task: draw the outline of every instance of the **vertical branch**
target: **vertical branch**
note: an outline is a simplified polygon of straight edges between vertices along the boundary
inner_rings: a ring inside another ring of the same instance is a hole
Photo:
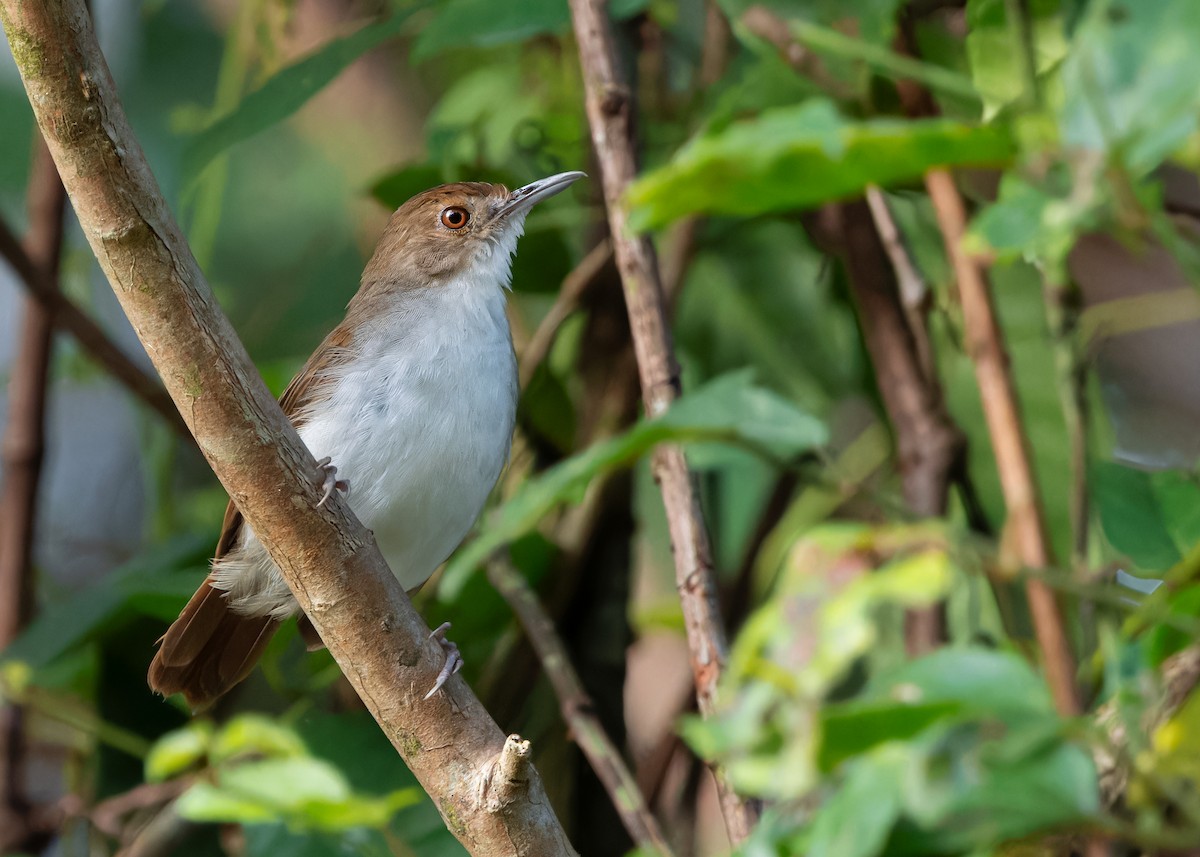
[[[3,471],[0,501],[0,650],[12,641],[29,618],[33,601],[33,578],[32,559],[39,488],[44,452],[45,409],[53,342],[53,312],[30,295],[25,297],[19,344],[9,387],[8,419],[0,449]],[[47,148],[39,135],[35,143],[28,195],[29,226],[24,249],[46,284],[57,290],[66,196]],[[23,780],[25,736],[20,713],[15,707],[0,709],[0,817],[13,816],[0,835],[0,850],[35,850],[23,841],[28,834],[23,822],[28,815]]]
[[[600,164],[611,235],[624,289],[646,412],[651,418],[664,412],[678,394],[678,380],[673,345],[664,310],[662,287],[649,238],[633,236],[620,200],[636,173],[633,127],[634,112],[631,93],[618,74],[605,4],[599,0],[570,0],[586,91],[586,107],[592,139]],[[664,501],[675,560],[677,585],[681,598],[700,712],[708,716],[715,708],[717,684],[727,657],[728,645],[718,605],[708,535],[699,505],[699,498],[682,450],[675,445],[661,447],[653,456],[652,469]],[[757,817],[755,806],[738,798],[719,776],[723,812],[731,840],[736,844],[747,836]]]
[[[1032,569],[1044,568],[1052,562],[1042,516],[1039,496],[1020,418],[1007,356],[981,266],[961,247],[966,225],[966,209],[948,171],[935,168],[926,175],[926,183],[957,279],[962,306],[967,352],[973,362],[1008,514],[1007,526],[1021,562]],[[1031,579],[1025,584],[1035,631],[1042,652],[1049,685],[1059,712],[1069,717],[1082,711],[1075,680],[1075,663],[1054,591],[1042,580]]]
[[[32,550],[37,496],[44,450],[45,411],[48,376],[52,350],[53,312],[29,295],[24,300],[19,346],[10,381],[8,421],[0,451],[3,464],[3,494],[0,498],[0,648],[12,640],[25,621],[30,604]],[[58,273],[66,197],[50,154],[39,136],[36,144],[28,194],[30,227],[24,242],[26,253],[44,281],[57,291]]]

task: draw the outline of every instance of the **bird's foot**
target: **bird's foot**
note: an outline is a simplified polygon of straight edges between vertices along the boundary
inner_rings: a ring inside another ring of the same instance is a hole
[[[445,637],[446,633],[451,626],[451,622],[445,622],[431,632],[430,639],[436,639],[444,652],[446,659],[434,685],[424,698],[426,701],[441,689],[448,679],[462,668],[464,661],[456,644]]]
[[[350,481],[337,478],[337,467],[331,463],[331,458],[327,456],[318,461],[317,465],[323,476],[323,496],[316,506],[320,509],[333,495],[334,491],[339,491],[345,496],[349,496],[350,490]]]

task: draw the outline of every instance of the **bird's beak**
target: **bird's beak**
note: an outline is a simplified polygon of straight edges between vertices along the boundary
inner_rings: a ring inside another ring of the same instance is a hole
[[[570,171],[553,175],[536,181],[512,191],[496,212],[496,216],[504,217],[527,212],[537,203],[560,192],[581,178],[587,177],[585,173],[578,171]]]

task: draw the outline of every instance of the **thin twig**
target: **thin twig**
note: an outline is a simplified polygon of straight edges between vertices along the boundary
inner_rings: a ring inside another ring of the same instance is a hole
[[[527,756],[498,783],[492,777],[509,742],[460,676],[452,678],[435,698],[423,702],[423,692],[440,670],[445,656],[384,561],[373,538],[338,494],[321,506],[320,469],[256,371],[214,297],[167,206],[125,116],[82,0],[0,0],[0,15],[36,117],[71,197],[81,226],[117,296],[210,465],[269,554],[351,684],[445,818],[452,833],[474,857],[515,857],[525,853],[561,857],[575,855]]]
[[[900,298],[912,334],[923,375],[931,383],[937,383],[937,374],[927,317],[931,301],[931,291],[912,259],[882,191],[877,186],[871,185],[866,188],[866,199],[876,228],[895,275]]]
[[[10,377],[7,421],[0,453],[3,475],[0,502],[0,650],[14,640],[31,615],[33,599],[33,553],[37,504],[44,451],[46,401],[53,342],[52,315],[39,301],[26,297],[18,349]],[[30,225],[24,242],[27,255],[51,288],[57,289],[61,254],[66,196],[49,153],[39,136],[35,143],[27,199]],[[30,807],[24,789],[25,732],[23,714],[14,708],[0,713],[0,806],[19,817]],[[24,850],[16,823],[0,839],[0,850]]]
[[[558,698],[562,715],[572,735],[605,788],[627,831],[639,847],[664,855],[671,855],[671,849],[619,751],[605,732],[593,709],[593,704],[571,664],[565,647],[556,632],[553,624],[520,574],[506,559],[496,559],[488,565],[489,580],[508,603],[524,629]]]
[[[629,229],[621,199],[636,174],[632,95],[617,73],[611,33],[605,4],[600,0],[571,0],[570,5],[585,84],[585,100],[592,140],[600,164],[610,229],[626,300],[646,413],[653,418],[663,414],[678,394],[678,372],[652,245],[647,237],[636,238]],[[718,682],[728,655],[728,645],[718,605],[709,540],[697,492],[681,448],[668,444],[655,451],[651,468],[663,495],[700,710],[706,717],[714,712]],[[717,772],[722,808],[730,839],[735,845],[745,839],[758,818],[757,805],[739,798]]]
[[[607,237],[592,248],[562,281],[557,298],[522,350],[519,368],[520,387],[525,390],[539,365],[544,361],[553,345],[561,325],[576,309],[583,294],[591,285],[612,256],[612,242]]]
[[[33,297],[52,312],[55,326],[71,334],[91,357],[146,405],[163,418],[168,425],[190,441],[191,435],[167,392],[158,381],[138,367],[108,336],[103,330],[51,284],[43,278],[8,225],[0,218],[0,256],[8,261]]]
[[[936,169],[927,173],[926,184],[958,282],[967,352],[973,363],[1008,514],[1007,528],[1021,562],[1034,570],[1053,564],[1041,512],[1040,499],[1021,422],[1004,344],[993,310],[990,293],[980,265],[966,253],[962,245],[966,224],[966,210],[948,170]],[[1048,680],[1058,711],[1066,716],[1077,716],[1082,710],[1075,679],[1076,666],[1054,591],[1042,581],[1029,579],[1026,588],[1036,635],[1042,652]]]

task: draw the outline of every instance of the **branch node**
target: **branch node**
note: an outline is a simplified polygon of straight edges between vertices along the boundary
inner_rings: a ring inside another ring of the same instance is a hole
[[[526,794],[528,787],[532,748],[531,742],[516,734],[507,736],[503,749],[485,765],[480,775],[479,802],[488,813],[496,813]]]
[[[599,104],[601,112],[607,116],[617,116],[627,111],[631,100],[631,95],[627,87],[611,84],[605,87]]]

